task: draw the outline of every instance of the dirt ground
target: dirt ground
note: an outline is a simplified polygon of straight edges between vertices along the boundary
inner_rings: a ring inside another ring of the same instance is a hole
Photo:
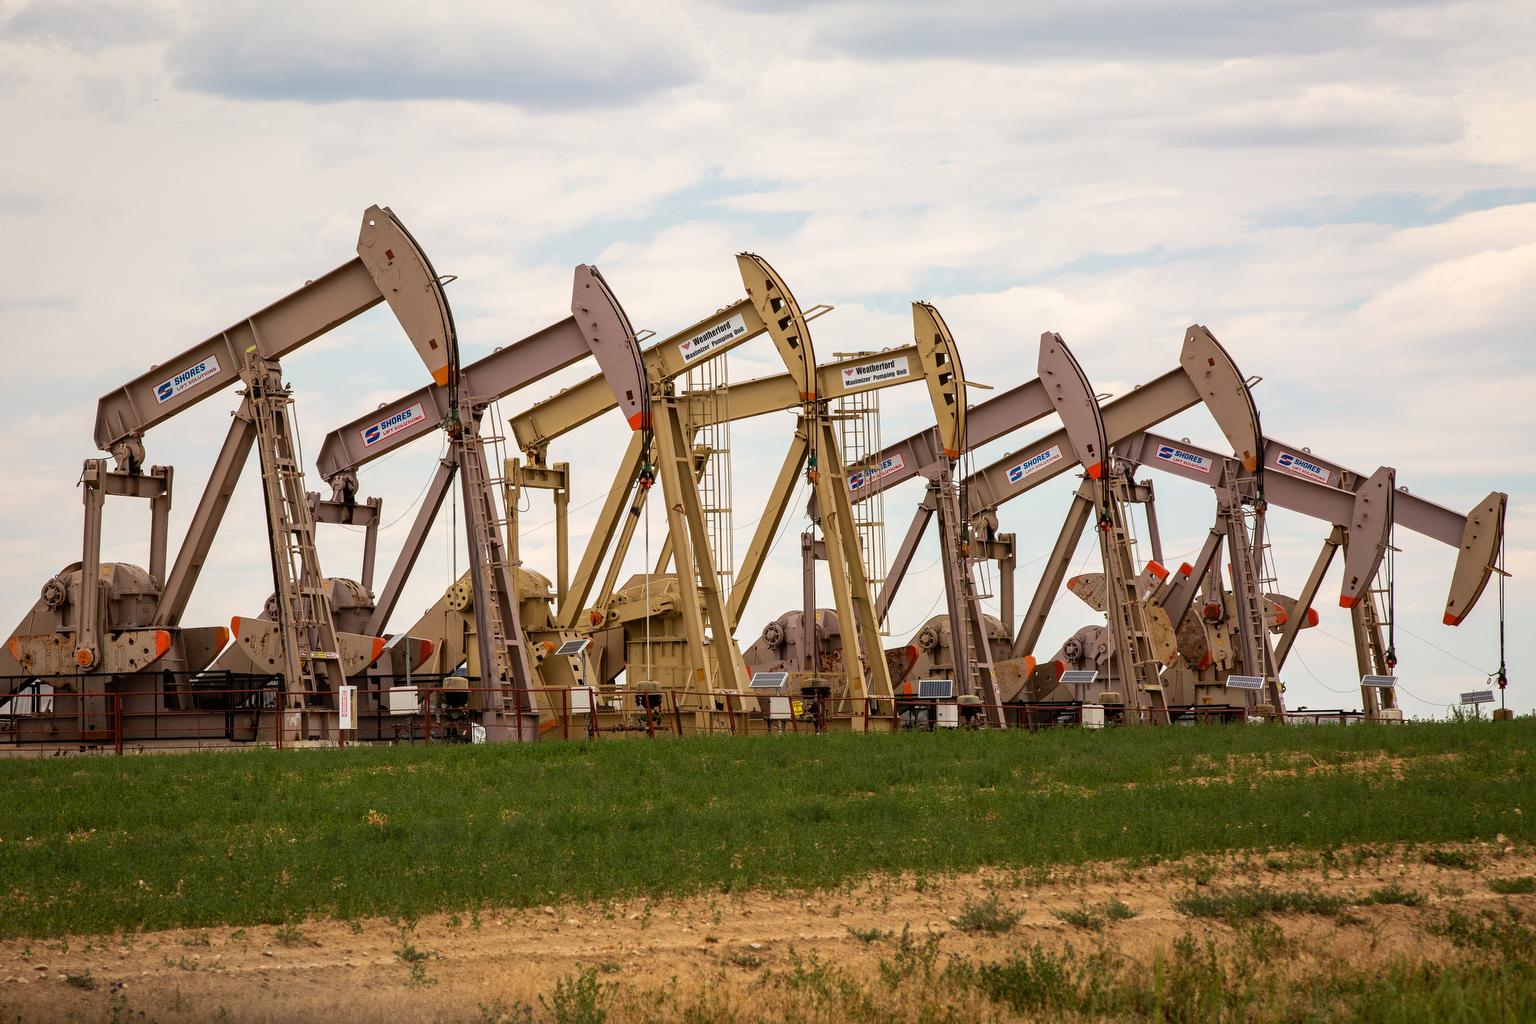
[[[1144,962],[1181,935],[1231,935],[1224,925],[1190,919],[1174,909],[1172,901],[1195,888],[1257,883],[1271,888],[1360,897],[1391,883],[1424,896],[1424,906],[1364,906],[1352,909],[1349,921],[1297,914],[1274,919],[1307,958],[1366,965],[1399,956],[1436,958],[1451,948],[1421,928],[1452,907],[1474,912],[1506,900],[1536,910],[1536,896],[1498,897],[1487,881],[1536,874],[1536,849],[1497,842],[1462,848],[1481,863],[1477,869],[1431,866],[1415,848],[1376,848],[1368,856],[1336,855],[1330,864],[1304,851],[1189,859],[1133,869],[1117,862],[1043,870],[987,870],[949,877],[875,876],[838,890],[807,895],[752,893],[437,915],[409,924],[378,919],[360,922],[308,921],[290,929],[260,926],[0,943],[0,1021],[358,1021],[483,1021],[525,1018],[499,1015],[490,1007],[538,1003],[560,980],[588,967],[620,989],[706,988],[725,997],[748,999],[767,973],[812,952],[850,970],[873,972],[903,928],[941,935],[942,954],[996,961],[1036,942],[1090,949],[1103,944]],[[1012,931],[994,935],[969,934],[955,927],[962,906],[990,894],[1022,917]],[[1090,931],[1064,922],[1057,915],[1114,898],[1136,911],[1136,917]]]

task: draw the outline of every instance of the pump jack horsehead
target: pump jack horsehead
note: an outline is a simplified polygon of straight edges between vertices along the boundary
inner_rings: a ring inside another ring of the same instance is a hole
[[[441,283],[405,227],[387,208],[371,207],[364,214],[355,258],[101,398],[94,439],[115,461],[87,460],[83,475],[85,526],[82,558],[45,583],[41,598],[0,651],[0,673],[52,691],[53,716],[35,724],[49,739],[90,741],[110,734],[109,711],[121,721],[116,734],[132,742],[165,725],[154,716],[166,712],[190,736],[225,733],[230,697],[196,692],[231,689],[230,676],[205,670],[230,638],[230,629],[182,627],[181,620],[252,446],[258,448],[275,588],[275,622],[233,621],[236,645],[259,657],[259,680],[280,678],[284,725],[267,738],[280,742],[333,736],[336,691],[347,672],[362,668],[382,653],[382,637],[338,633],[314,545],[314,527],[296,455],[290,392],[282,379],[281,358],[381,302],[387,302],[430,372],[440,376],[447,366],[450,330]],[[144,466],[146,432],[238,382],[246,388],[175,561],[167,568],[172,469]],[[149,568],[101,561],[101,516],[107,495],[144,498],[152,507]],[[25,731],[35,723],[23,723],[14,739],[26,742]]]

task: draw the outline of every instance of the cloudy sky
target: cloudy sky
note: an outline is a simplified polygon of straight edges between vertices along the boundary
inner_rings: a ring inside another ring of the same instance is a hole
[[[466,355],[479,356],[566,315],[572,265],[596,262],[638,325],[666,335],[741,295],[732,253],[751,248],[774,262],[803,302],[836,306],[813,330],[822,355],[907,342],[911,299],[935,301],[956,333],[970,379],[1005,389],[1031,376],[1040,331],[1061,331],[1100,390],[1118,394],[1173,367],[1185,325],[1206,323],[1252,376],[1267,432],[1365,472],[1386,463],[1411,490],[1464,512],[1494,488],[1510,493],[1511,704],[1530,710],[1536,485],[1536,6],[1528,2],[1404,3],[1307,0],[1250,5],[1194,0],[985,3],[442,4],[229,2],[213,5],[0,0],[0,113],[8,155],[0,181],[0,334],[12,428],[0,437],[0,621],[18,621],[47,577],[79,556],[79,462],[93,456],[92,411],[98,396],[352,257],[361,210],[389,204],[446,274]],[[1493,592],[1459,630],[1439,624],[1454,552],[1400,533],[1397,642],[1406,710],[1435,715],[1498,664]],[[422,367],[385,311],[375,310],[287,359],[307,451],[333,427],[422,382]],[[258,492],[247,473],[185,621],[204,625],[255,612],[270,589]],[[1358,706],[1335,567],[1317,629],[1304,637],[1287,678],[1292,706]],[[185,525],[236,400],[226,393],[150,433],[148,461],[177,467],[173,534]],[[437,453],[428,442],[367,470],[363,490],[385,499],[381,566],[396,552]],[[790,424],[775,416],[735,430],[737,548],[744,548]],[[606,488],[623,424],[583,427],[552,454],[576,465],[571,530],[580,541]],[[1022,605],[1056,534],[1072,481],[1063,479],[1003,509],[1004,526],[1020,535]],[[1212,497],[1171,479],[1157,481],[1167,558],[1192,555],[1211,520]],[[792,531],[748,606],[742,642],[799,599]],[[1282,589],[1298,589],[1327,528],[1279,512],[1271,518]],[[455,564],[446,529],[433,536],[395,625],[437,597]],[[146,562],[147,509],[115,501],[108,509],[107,558]],[[938,572],[930,549],[891,618],[905,638],[934,610]],[[524,515],[529,563],[552,569],[550,508],[536,499]],[[921,390],[886,393],[887,438],[924,426]],[[356,574],[359,537],[331,527],[321,537],[327,572]],[[1043,657],[1092,615],[1067,594],[1047,627]],[[735,379],[773,372],[775,353],[761,340],[731,359]],[[1198,409],[1164,428],[1215,448],[1221,435]],[[909,487],[887,497],[892,550],[920,493]],[[508,413],[548,394],[563,378],[509,399]],[[1037,435],[1027,432],[977,454],[985,462]]]

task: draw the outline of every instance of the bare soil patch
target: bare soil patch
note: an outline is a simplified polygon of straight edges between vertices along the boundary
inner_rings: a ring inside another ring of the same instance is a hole
[[[1469,913],[1506,904],[1536,911],[1536,895],[1498,896],[1488,881],[1536,874],[1536,849],[1506,841],[1452,847],[1477,867],[1439,866],[1425,861],[1426,848],[1387,846],[1324,854],[1290,851],[1193,858],[1147,866],[1106,863],[1067,868],[981,871],[950,876],[872,876],[834,890],[804,894],[761,892],[436,915],[416,921],[304,921],[281,927],[222,928],[0,943],[0,1018],[30,1021],[134,1020],[263,1022],[496,1021],[553,1019],[546,1001],[559,982],[589,968],[618,995],[611,1020],[645,1019],[646,999],[703,992],[723,1005],[752,1003],[767,977],[799,963],[827,961],[854,975],[875,977],[879,962],[900,948],[902,935],[936,943],[941,956],[996,961],[1032,944],[1083,949],[1109,948],[1145,964],[1181,936],[1231,938],[1228,924],[1184,916],[1173,903],[1188,892],[1251,885],[1361,899],[1389,885],[1423,898],[1420,905],[1359,905],[1337,918],[1302,913],[1275,917],[1299,973],[1333,963],[1359,967],[1451,955],[1449,943],[1425,929],[1452,909]],[[963,908],[990,899],[1017,923],[997,931],[962,931]],[[1113,901],[1123,903],[1135,916],[1073,925]],[[1013,1020],[998,1006],[974,1007],[985,1019]]]

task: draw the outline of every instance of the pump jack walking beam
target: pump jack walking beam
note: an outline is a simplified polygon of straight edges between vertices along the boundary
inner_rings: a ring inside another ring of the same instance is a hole
[[[1259,443],[1266,468],[1264,499],[1269,504],[1317,518],[1346,530],[1356,552],[1347,558],[1345,577],[1339,600],[1340,607],[1351,608],[1366,593],[1385,552],[1393,523],[1457,549],[1458,555],[1446,604],[1446,625],[1457,625],[1471,610],[1493,573],[1502,534],[1506,494],[1494,491],[1465,516],[1393,485],[1390,470],[1384,467],[1367,476],[1331,462],[1305,448],[1265,438]],[[1128,460],[1206,484],[1234,471],[1233,460],[1187,443],[1144,432],[1126,440],[1118,450]],[[1206,462],[1213,471],[1201,474],[1181,452]],[[1334,553],[1325,549],[1321,567],[1324,573]],[[1297,611],[1304,611],[1312,602],[1297,600]],[[1298,459],[1305,459],[1306,467],[1297,466]]]

